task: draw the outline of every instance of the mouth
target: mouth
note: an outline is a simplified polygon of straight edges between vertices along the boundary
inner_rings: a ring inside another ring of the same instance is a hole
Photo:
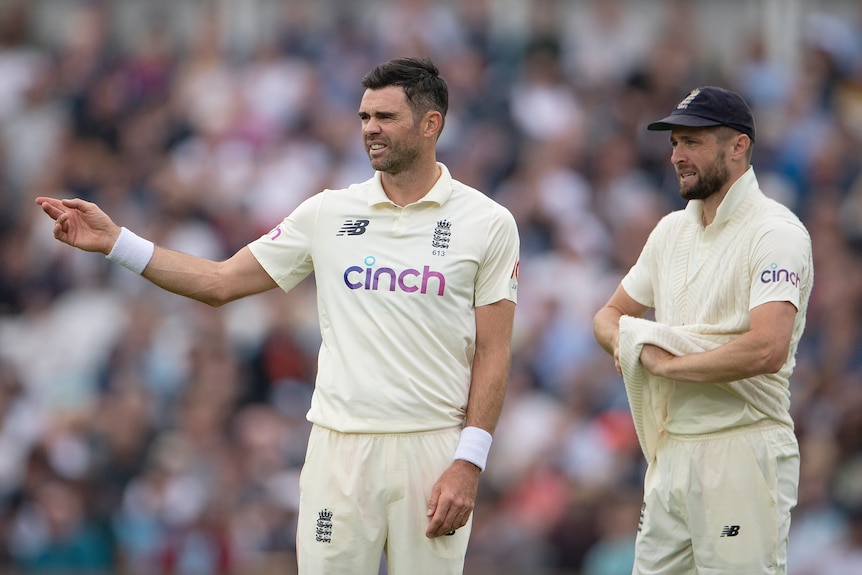
[[[696,177],[696,172],[689,170],[678,170],[677,172],[680,182],[684,183]]]
[[[376,154],[387,148],[385,144],[374,142],[376,143],[370,143],[366,146],[370,154]]]

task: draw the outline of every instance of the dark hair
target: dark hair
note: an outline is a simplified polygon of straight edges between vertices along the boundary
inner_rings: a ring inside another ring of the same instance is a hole
[[[734,128],[729,126],[715,126],[713,129],[716,136],[720,142],[727,142],[738,135],[744,133]],[[754,146],[754,142],[749,135],[749,147],[746,153],[746,161],[750,164]]]
[[[392,86],[401,86],[409,104],[417,116],[431,110],[440,112],[444,120],[448,109],[448,87],[446,81],[439,75],[439,71],[435,64],[428,58],[397,58],[378,65],[366,74],[362,80],[363,87],[367,89],[376,90]]]

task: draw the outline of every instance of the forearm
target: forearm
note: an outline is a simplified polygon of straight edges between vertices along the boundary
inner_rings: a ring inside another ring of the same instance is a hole
[[[515,304],[508,300],[502,300],[492,304],[476,308],[476,347],[473,360],[471,383],[466,414],[466,425],[483,429],[489,433],[493,433],[501,412],[507,388],[511,357],[511,343]]]
[[[619,335],[619,321],[623,314],[617,309],[608,306],[604,306],[595,314],[593,324],[594,337],[599,346],[609,354],[614,356],[615,343],[618,339]]]
[[[651,373],[679,381],[699,383],[721,383],[739,380],[762,374],[778,372],[787,361],[796,313],[796,308],[790,302],[780,301],[760,305],[750,312],[750,329],[731,341],[710,351],[674,357],[663,349],[652,346],[644,346],[640,358],[645,368]]]
[[[257,261],[247,246],[227,261],[217,262],[156,246],[151,242],[139,237],[124,229],[107,255],[108,259],[140,274],[154,284],[165,290],[214,306],[219,306],[244,296],[260,292],[275,287],[275,283]]]
[[[649,308],[639,303],[630,296],[620,284],[607,303],[595,313],[593,324],[594,336],[598,344],[609,354],[617,359],[616,355],[618,347],[619,331],[619,320],[624,315],[636,317],[642,317]]]
[[[482,351],[477,350],[474,358],[473,373],[467,408],[466,421],[467,426],[478,427],[492,434],[496,427],[503,406],[508,383],[510,360],[508,345],[505,349]]]
[[[510,357],[508,344],[505,349],[493,348],[486,350],[478,350],[474,356],[473,370],[466,414],[466,425],[462,431],[460,440],[454,456],[455,464],[467,462],[479,470],[484,470],[493,439],[493,435],[501,413],[508,382]]]
[[[467,461],[480,470],[484,469],[492,441],[492,437],[501,413],[508,383],[511,355],[511,342],[515,303],[508,300],[502,300],[491,304],[476,308],[476,346],[473,359],[471,380],[466,410],[465,427],[462,431],[460,441],[454,455],[455,463],[459,465]]]
[[[648,361],[642,352],[642,361],[647,369],[655,374],[672,380],[693,383],[723,383],[740,380],[762,374],[775,372],[784,364],[775,362],[769,345],[744,334],[738,338],[724,345],[709,351],[678,356],[667,354],[663,360],[648,366]]]
[[[214,306],[219,306],[235,299],[226,292],[222,286],[226,285],[219,272],[219,263],[156,246],[153,256],[141,275],[154,284],[167,291],[180,295]]]

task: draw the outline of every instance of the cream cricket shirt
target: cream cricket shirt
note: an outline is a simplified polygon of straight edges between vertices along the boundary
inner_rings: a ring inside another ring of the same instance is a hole
[[[653,230],[637,262],[622,281],[626,293],[642,304],[656,309],[656,321],[672,326],[681,326],[714,337],[738,336],[749,329],[749,311],[758,305],[774,301],[790,301],[797,309],[788,357],[781,371],[727,384],[704,384],[673,383],[668,395],[666,429],[672,433],[690,434],[705,433],[752,423],[767,418],[792,426],[789,411],[789,378],[795,365],[795,353],[804,328],[807,305],[813,282],[812,250],[810,237],[803,225],[789,209],[765,196],[760,190],[753,168],[749,168],[731,188],[719,207],[714,222],[705,229],[701,223],[702,201],[690,200],[685,209],[667,215]]]
[[[285,292],[314,271],[322,342],[318,360],[318,376],[308,416],[310,422],[341,432],[389,433],[434,430],[464,423],[475,343],[475,308],[505,299],[516,301],[519,237],[511,212],[478,191],[454,180],[444,165],[440,164],[442,175],[424,199],[402,208],[392,203],[384,193],[378,173],[369,180],[342,190],[326,190],[308,199],[268,234],[248,245],[254,256]]]

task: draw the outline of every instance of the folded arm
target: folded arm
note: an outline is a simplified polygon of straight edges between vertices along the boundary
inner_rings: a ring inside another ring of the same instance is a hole
[[[779,371],[787,359],[797,309],[792,303],[785,301],[763,303],[750,311],[749,330],[733,340],[710,351],[679,356],[675,356],[663,349],[652,345],[644,345],[640,358],[645,369],[656,375],[679,381],[699,383],[723,383]]]

